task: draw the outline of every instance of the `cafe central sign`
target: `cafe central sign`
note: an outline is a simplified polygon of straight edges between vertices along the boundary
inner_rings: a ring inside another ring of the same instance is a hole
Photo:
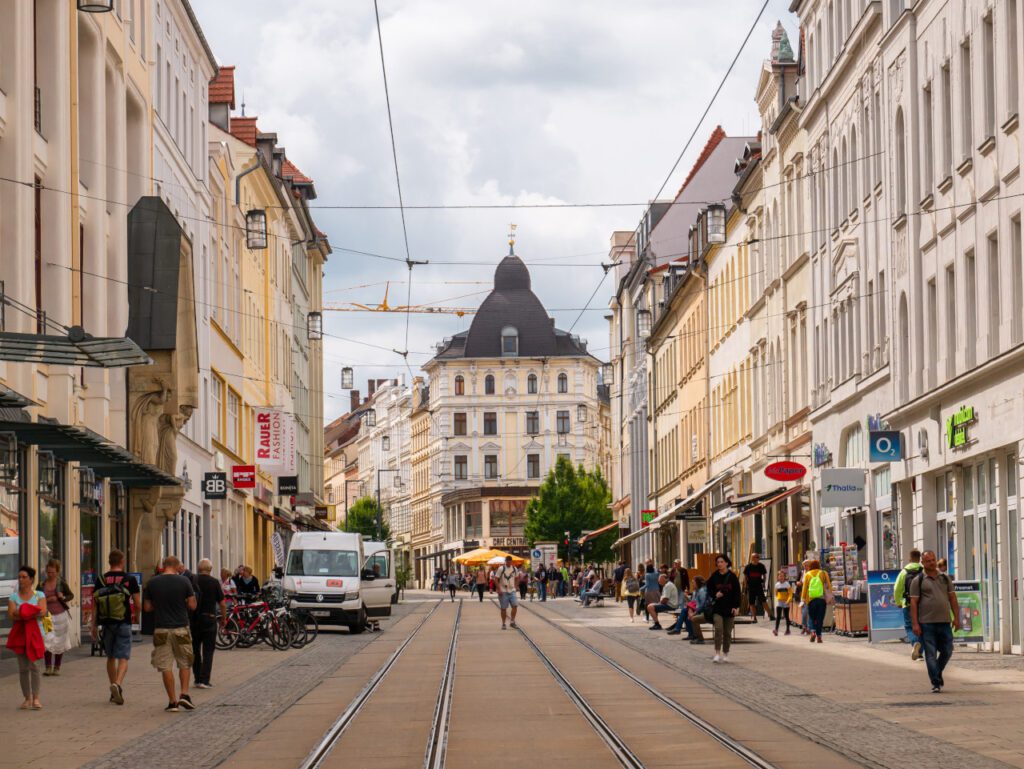
[[[968,427],[976,423],[978,418],[975,407],[962,406],[960,409],[946,419],[946,430],[947,446],[953,450],[965,448],[973,442],[968,435]]]

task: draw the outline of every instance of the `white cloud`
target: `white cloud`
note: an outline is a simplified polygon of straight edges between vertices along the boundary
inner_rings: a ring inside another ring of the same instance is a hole
[[[645,201],[655,193],[733,56],[760,4],[759,0],[650,0],[644,3],[465,0],[381,1],[384,43],[405,203],[422,204]],[[290,158],[317,183],[318,205],[395,204],[397,200],[372,3],[352,0],[295,0],[285,4],[256,0],[192,0],[208,38],[221,63],[236,64],[236,83],[263,130],[276,131]],[[564,329],[571,325],[598,283],[611,231],[635,227],[642,208],[406,211],[412,257],[419,260],[496,263],[504,254],[508,222],[519,224],[517,250],[526,260],[582,267],[532,266],[533,288]],[[770,50],[770,31],[781,18],[796,46],[795,19],[787,12],[788,0],[774,0],[665,194],[674,193],[714,125],[720,123],[731,136],[755,133],[758,121],[753,96],[760,64]],[[400,257],[405,253],[398,211],[316,210],[317,223],[337,245]],[[348,394],[340,392],[337,371],[341,363],[385,365],[357,368],[357,382],[406,370],[402,358],[387,351],[333,339],[328,340],[325,410],[330,419],[347,409]],[[394,349],[405,347],[405,316],[327,313],[327,332]],[[494,266],[432,264],[414,269],[413,303],[437,301],[484,287],[427,285],[439,281],[491,280]],[[337,251],[327,265],[326,290],[407,277],[404,265]],[[468,326],[469,317],[413,315],[408,349],[427,354],[440,339]],[[606,353],[607,331],[600,310],[585,313],[576,328],[600,358]],[[382,285],[328,296],[338,300],[380,301]],[[609,276],[592,306],[604,308],[613,286]],[[392,287],[390,304],[404,303],[406,284]],[[444,304],[478,303],[480,295]],[[426,354],[409,356],[414,371]]]

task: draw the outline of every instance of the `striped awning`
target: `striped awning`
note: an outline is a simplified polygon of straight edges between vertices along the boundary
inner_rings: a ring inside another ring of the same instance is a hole
[[[580,537],[578,543],[581,545],[588,541],[600,536],[610,531],[619,527],[618,521],[614,521],[596,530],[590,532]]]

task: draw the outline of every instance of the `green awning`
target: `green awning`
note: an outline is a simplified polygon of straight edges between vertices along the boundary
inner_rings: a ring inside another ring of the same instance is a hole
[[[14,415],[8,410],[0,421],[0,432],[14,433],[19,443],[34,445],[40,450],[49,451],[61,460],[77,462],[93,470],[97,476],[121,483],[128,487],[176,486],[181,484],[180,480],[166,473],[159,468],[140,461],[135,455],[98,434],[86,428],[67,425],[44,419],[36,422],[11,419]]]

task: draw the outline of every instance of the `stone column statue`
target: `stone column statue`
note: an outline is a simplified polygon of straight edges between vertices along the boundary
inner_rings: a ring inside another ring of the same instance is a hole
[[[160,441],[160,420],[170,396],[170,390],[165,386],[159,390],[141,394],[132,406],[131,415],[130,448],[143,462],[153,465],[157,464]]]

